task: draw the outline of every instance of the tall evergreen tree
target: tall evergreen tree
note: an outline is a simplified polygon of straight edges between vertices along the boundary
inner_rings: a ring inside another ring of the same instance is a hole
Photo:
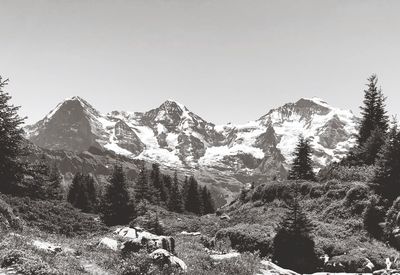
[[[374,163],[380,150],[383,145],[389,125],[387,113],[385,109],[385,98],[382,92],[382,90],[377,87],[377,82],[378,80],[376,75],[372,75],[368,80],[367,88],[364,92],[364,100],[361,109],[362,118],[359,131],[357,138],[357,145],[355,148],[355,152],[352,152],[350,159],[354,159],[355,163],[361,163],[370,165]]]
[[[98,203],[97,194],[94,180],[91,175],[85,175],[81,173],[77,173],[74,177],[68,193],[67,199],[71,204],[85,212],[96,212]]]
[[[46,196],[48,199],[52,199],[59,200],[63,199],[63,195],[64,193],[61,185],[62,181],[62,177],[58,167],[55,163],[53,165],[49,167],[48,186],[47,184]]]
[[[375,181],[378,185],[378,193],[387,199],[392,201],[400,195],[400,133],[398,129],[397,123],[395,123],[391,129],[389,133],[385,143],[382,148],[378,156],[376,163]]]
[[[22,127],[24,122],[24,118],[19,117],[18,112],[19,108],[9,103],[11,96],[3,90],[8,83],[8,79],[3,79],[0,75],[0,192],[9,193],[15,193],[19,191],[14,189],[16,189],[16,185],[21,181],[23,172],[23,164],[17,159],[22,153],[21,147],[24,133]]]
[[[300,273],[311,273],[315,272],[316,264],[316,255],[314,249],[314,242],[311,235],[313,227],[311,223],[301,208],[296,197],[288,204],[289,210],[284,218],[279,225],[273,241],[274,246],[273,255],[273,260],[277,262],[282,267],[290,269]]]
[[[294,180],[310,180],[315,181],[315,175],[313,171],[312,164],[312,156],[311,147],[308,139],[306,139],[300,135],[299,140],[294,153],[294,158],[291,169],[290,169],[288,178]]]
[[[368,81],[367,88],[364,92],[364,99],[363,104],[364,104],[361,108],[362,119],[360,127],[358,137],[357,137],[359,148],[363,145],[371,135],[372,132],[376,125],[376,120],[375,116],[376,112],[376,108],[378,97],[377,76],[374,74],[367,79]]]
[[[152,201],[151,195],[148,181],[146,168],[145,168],[144,164],[143,164],[139,173],[136,184],[134,189],[135,191],[135,198],[137,203],[146,200],[150,202]]]
[[[179,188],[179,183],[177,173],[175,170],[173,182],[171,184],[169,196],[168,205],[167,205],[169,210],[174,212],[181,213],[183,212],[183,200],[182,195]]]
[[[386,135],[387,134],[378,128],[375,128],[371,133],[370,137],[368,138],[361,148],[358,148],[358,154],[355,156],[360,159],[362,163],[369,165],[373,165],[375,162],[382,147],[385,143]]]
[[[134,198],[130,198],[126,182],[126,177],[124,173],[123,169],[121,165],[115,165],[113,174],[109,180],[111,184],[107,188],[105,193],[101,201],[100,210],[101,218],[106,225],[110,225],[127,224],[135,217],[136,213],[135,205],[133,199]]]
[[[164,185],[163,179],[163,175],[161,174],[159,164],[155,163],[152,164],[152,169],[150,177],[152,186],[153,193],[154,203],[159,204],[162,202],[165,203],[167,200],[167,191]]]
[[[203,214],[207,214],[214,213],[215,211],[215,205],[212,196],[210,192],[206,186],[205,185],[202,189],[201,187],[201,195],[203,203]]]
[[[201,214],[202,212],[202,203],[201,198],[199,193],[199,189],[197,181],[192,175],[188,180],[187,193],[185,200],[185,209],[189,212],[191,212],[197,214]]]

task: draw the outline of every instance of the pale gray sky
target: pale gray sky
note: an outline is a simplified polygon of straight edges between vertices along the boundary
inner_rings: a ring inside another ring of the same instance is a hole
[[[398,113],[400,106],[400,1],[368,0],[307,1],[303,0],[282,1],[234,0],[145,0],[141,1],[59,0],[0,0],[0,74],[11,79],[8,89],[15,103],[23,106],[22,114],[29,116],[29,123],[41,118],[60,101],[71,96],[78,95],[86,99],[102,112],[117,110],[144,111],[155,107],[168,98],[177,100],[202,117],[214,123],[243,122],[258,118],[270,109],[303,97],[321,97],[334,106],[358,111],[366,78],[372,73],[377,73],[384,91],[388,98],[388,107],[391,114]]]

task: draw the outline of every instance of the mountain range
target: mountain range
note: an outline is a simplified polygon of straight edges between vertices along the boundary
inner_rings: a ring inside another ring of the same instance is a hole
[[[285,178],[288,171],[299,135],[310,138],[313,149],[313,158],[316,170],[332,162],[340,160],[355,143],[355,136],[359,119],[350,111],[332,107],[319,98],[302,98],[294,103],[289,103],[271,110],[259,118],[244,124],[236,124],[217,125],[207,121],[192,112],[185,106],[173,100],[167,100],[157,108],[144,112],[115,111],[103,115],[84,99],[75,96],[60,103],[41,120],[34,124],[25,127],[27,139],[41,148],[52,150],[63,150],[73,153],[94,152],[92,151],[121,155],[133,161],[140,159],[149,162],[157,162],[166,168],[181,171],[185,174],[194,174],[205,184],[212,186],[225,201],[229,201],[233,194],[237,193],[243,184],[267,178]]]

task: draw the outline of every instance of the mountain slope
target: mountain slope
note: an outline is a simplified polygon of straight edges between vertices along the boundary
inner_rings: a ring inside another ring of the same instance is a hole
[[[102,114],[87,102],[79,97],[73,97],[62,102],[43,119],[33,125],[26,127],[27,137],[35,144],[46,149],[75,151],[79,153],[89,149],[108,150],[132,159],[141,159],[151,162],[158,162],[164,166],[180,170],[187,174],[195,173],[206,185],[220,185],[224,197],[230,197],[239,190],[242,184],[266,178],[285,178],[292,159],[292,153],[300,134],[312,140],[314,162],[316,170],[333,161],[340,160],[354,144],[358,119],[349,111],[333,108],[320,99],[301,99],[294,103],[289,103],[272,110],[258,119],[242,125],[215,125],[203,119],[178,102],[167,100],[158,107],[146,112],[136,112],[114,111],[108,114]]]

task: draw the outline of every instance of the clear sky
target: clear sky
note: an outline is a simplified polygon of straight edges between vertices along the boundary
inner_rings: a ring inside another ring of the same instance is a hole
[[[351,109],[357,113],[363,95],[362,91],[367,77],[372,73],[377,73],[384,92],[388,98],[388,108],[391,114],[400,113],[400,1],[372,0],[291,0],[262,1],[254,0],[145,0],[141,1],[63,0],[0,0],[0,74],[11,79],[8,89],[15,104],[22,105],[22,114],[29,116],[29,122],[37,121],[64,98],[78,95],[86,99],[102,112],[116,110],[145,111],[157,106],[167,99],[174,99],[184,104],[191,110],[206,119],[217,124],[229,122],[240,123],[258,118],[270,109],[303,97],[321,97],[334,106]]]

